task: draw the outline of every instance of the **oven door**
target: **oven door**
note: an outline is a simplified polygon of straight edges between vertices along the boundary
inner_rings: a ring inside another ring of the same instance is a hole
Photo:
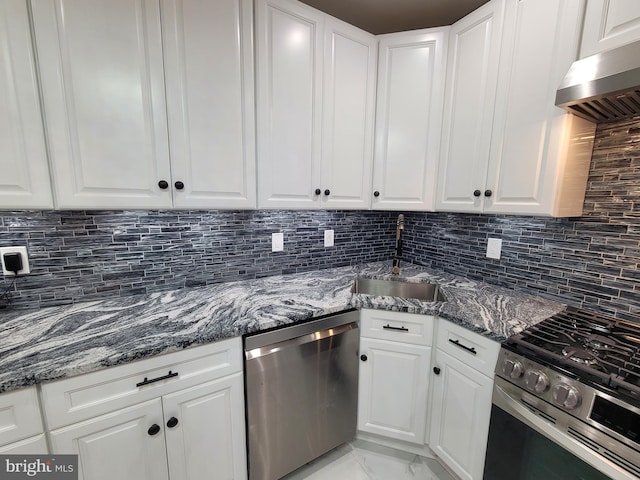
[[[631,472],[638,467],[632,463],[634,459],[627,459],[617,454],[615,460],[619,465],[593,450],[600,447],[599,442],[590,440],[602,435],[590,427],[551,405],[532,397],[521,389],[496,376],[484,473],[484,480],[596,480],[605,479],[636,480],[640,478]],[[606,439],[602,443],[611,442]],[[576,440],[582,437],[582,441]]]

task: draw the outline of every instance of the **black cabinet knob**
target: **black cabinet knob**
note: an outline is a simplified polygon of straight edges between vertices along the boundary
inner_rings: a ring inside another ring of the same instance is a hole
[[[441,371],[442,370],[438,367],[434,367],[433,370],[433,372],[437,375],[439,375]]]
[[[373,197],[378,197],[380,196],[380,192],[378,191],[374,191],[373,195],[375,196]]]
[[[160,431],[160,426],[156,424],[153,424],[148,430],[148,435],[152,436],[158,434]]]
[[[476,189],[473,193],[474,197],[480,197],[481,193],[481,191]]]
[[[184,189],[184,183],[180,181],[176,181],[174,185],[177,190],[181,190]]]
[[[320,195],[321,193],[321,189],[317,188],[316,190],[315,188],[315,195]]]
[[[488,189],[486,191],[485,189],[484,196],[487,197],[491,197],[492,195],[492,191]]]
[[[364,354],[360,356],[360,359],[363,361],[367,361],[368,358],[367,355]]]
[[[168,428],[172,428],[176,426],[179,422],[177,418],[175,417],[171,417],[167,422],[167,424],[166,424]]]
[[[330,190],[329,189],[325,189],[324,191],[324,195],[327,196],[331,195],[330,194]]]
[[[167,189],[169,185],[167,181],[163,180],[162,180],[158,182],[158,185],[160,189]]]

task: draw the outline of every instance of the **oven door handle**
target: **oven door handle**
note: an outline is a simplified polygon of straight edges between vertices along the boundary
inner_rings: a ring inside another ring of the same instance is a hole
[[[523,423],[547,438],[575,455],[598,470],[616,480],[637,480],[639,478],[622,469],[587,447],[555,427],[549,422],[540,417],[527,408],[517,399],[513,397],[500,386],[495,384],[493,394],[493,404]]]

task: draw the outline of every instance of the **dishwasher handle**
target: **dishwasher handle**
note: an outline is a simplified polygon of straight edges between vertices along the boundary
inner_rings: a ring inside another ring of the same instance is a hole
[[[340,335],[352,330],[360,328],[356,321],[313,332],[293,338],[245,351],[245,359],[249,360],[258,358],[273,354],[285,348],[301,345]]]

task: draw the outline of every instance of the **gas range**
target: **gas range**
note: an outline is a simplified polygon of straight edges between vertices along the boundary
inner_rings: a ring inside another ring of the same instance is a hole
[[[508,339],[502,346],[496,369],[496,385],[520,404],[564,434],[601,456],[603,461],[612,463],[640,479],[640,324],[619,320],[594,312],[569,307],[564,311]]]

